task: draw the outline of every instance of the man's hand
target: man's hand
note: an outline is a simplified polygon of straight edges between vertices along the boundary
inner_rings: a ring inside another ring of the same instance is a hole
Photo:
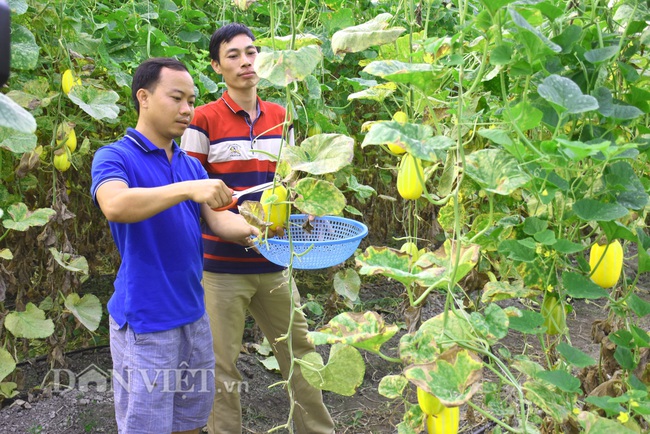
[[[211,208],[219,208],[229,205],[232,201],[232,191],[222,180],[216,179],[203,179],[205,180],[189,181],[189,197],[192,201],[203,204],[207,204]]]
[[[259,236],[259,231],[256,227],[249,225],[242,216],[229,211],[215,211],[211,209],[209,205],[202,205],[201,209],[203,218],[207,223],[211,231],[217,236],[224,240],[239,244],[246,247],[253,247],[253,237]]]

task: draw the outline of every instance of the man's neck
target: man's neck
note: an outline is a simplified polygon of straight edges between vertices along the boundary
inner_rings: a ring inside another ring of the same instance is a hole
[[[143,135],[155,146],[166,151],[167,156],[171,159],[172,151],[172,140],[167,139],[151,128],[145,122],[139,121],[134,129]]]
[[[256,87],[246,89],[233,89],[229,88],[228,93],[232,100],[244,110],[248,113],[252,120],[255,120],[257,116],[257,96]]]

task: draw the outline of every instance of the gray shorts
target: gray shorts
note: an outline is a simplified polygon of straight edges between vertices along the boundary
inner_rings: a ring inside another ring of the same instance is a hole
[[[167,331],[137,334],[127,325],[120,329],[113,318],[109,317],[111,354],[113,362],[112,380],[115,402],[116,419],[119,433],[138,434],[157,434],[191,430],[203,427],[206,423],[212,406],[214,394],[214,368],[215,364],[209,320],[206,313],[201,319],[193,323]]]

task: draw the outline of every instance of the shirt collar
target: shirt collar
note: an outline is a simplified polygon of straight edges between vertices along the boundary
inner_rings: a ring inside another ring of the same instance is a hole
[[[149,152],[162,150],[156,146],[145,136],[134,128],[127,128],[127,131],[125,137],[145,152]],[[182,152],[184,153],[176,143],[175,141],[172,141],[172,153]]]
[[[236,114],[244,114],[247,112],[237,104],[230,96],[227,89],[223,94],[222,98],[231,111]],[[265,111],[265,104],[258,95],[256,96],[257,102],[257,118]]]

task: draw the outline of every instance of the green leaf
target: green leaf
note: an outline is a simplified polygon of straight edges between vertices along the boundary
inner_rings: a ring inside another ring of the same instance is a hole
[[[551,247],[559,253],[566,254],[571,254],[575,253],[580,252],[586,249],[584,245],[577,243],[572,242],[566,239],[558,239],[555,244]]]
[[[619,49],[618,45],[614,45],[605,47],[589,50],[584,53],[584,58],[589,62],[593,64],[601,63],[609,60],[615,57],[619,53]]]
[[[485,8],[489,11],[491,16],[495,16],[493,15],[500,9],[509,4],[514,2],[516,0],[481,0],[481,2]]]
[[[409,254],[387,247],[368,247],[364,253],[356,257],[357,266],[361,266],[359,273],[363,275],[383,275],[394,279],[402,283],[406,286],[415,283],[423,287],[446,288],[453,273],[454,283],[456,283],[471,271],[478,261],[479,246],[474,244],[462,248],[458,267],[452,272],[451,264],[455,254],[455,246],[453,249],[451,243],[448,239],[436,252],[427,252],[420,256],[414,265]]]
[[[13,259],[13,254],[10,249],[4,248],[5,249],[0,249],[0,259],[11,260]]]
[[[630,349],[618,346],[615,351],[614,356],[615,359],[623,369],[629,370],[633,370],[637,367],[637,363],[634,359],[634,355]]]
[[[650,249],[650,239],[641,228],[637,228],[637,239],[638,261],[637,259],[638,267],[638,273],[644,273],[650,271],[650,256],[648,253],[648,249]]]
[[[536,251],[534,246],[531,246],[523,240],[515,240],[509,239],[501,242],[498,246],[498,252],[515,261],[528,262],[533,262],[537,256]]]
[[[56,248],[52,247],[49,250],[53,256],[56,262],[60,265],[65,269],[72,272],[78,272],[88,276],[89,273],[89,269],[87,261],[84,256],[74,255],[67,253],[59,252]]]
[[[604,87],[600,87],[594,91],[594,96],[597,100],[599,105],[598,111],[603,115],[614,119],[629,120],[642,116],[644,113],[638,108],[632,105],[618,104],[614,102],[613,97],[610,90]]]
[[[509,112],[505,110],[504,114],[509,118],[510,122],[516,123],[522,131],[527,131],[537,127],[540,125],[543,117],[542,111],[536,108],[526,101],[523,101],[511,108]]]
[[[317,134],[304,140],[300,146],[288,146],[283,149],[283,157],[291,166],[293,170],[300,170],[315,175],[319,175],[336,172],[351,163],[354,156],[354,139],[342,134]]]
[[[203,37],[203,33],[199,31],[195,30],[193,31],[181,30],[181,31],[177,33],[177,37],[182,41],[188,43],[193,43],[197,42]]]
[[[552,417],[554,421],[560,422],[567,419],[570,414],[570,409],[567,403],[567,399],[566,395],[562,393],[558,393],[557,389],[553,387],[547,382],[540,380],[534,380],[523,383],[526,398],[530,400],[546,414]]]
[[[322,43],[318,36],[306,33],[308,34],[302,34],[282,36],[277,36],[269,38],[260,38],[255,40],[255,45],[259,47],[275,47],[276,50],[284,50],[297,49],[311,45],[321,45]],[[292,48],[292,42],[294,43]]]
[[[597,361],[590,356],[578,349],[562,341],[557,347],[558,352],[561,354],[568,363],[579,368],[582,368],[595,365]]]
[[[54,331],[54,325],[51,319],[45,319],[45,313],[33,304],[28,303],[24,312],[10,312],[5,318],[5,328],[17,338],[42,339],[49,337]]]
[[[354,53],[362,51],[370,47],[394,42],[406,29],[398,27],[387,28],[393,17],[388,13],[382,13],[371,20],[359,25],[350,27],[337,31],[332,37],[331,43],[332,49],[335,54],[346,53]]]
[[[505,337],[508,333],[509,319],[504,310],[496,304],[490,303],[485,310],[485,323],[487,327],[487,334],[484,336],[491,342],[495,342]]]
[[[528,235],[534,235],[540,233],[548,228],[548,221],[533,216],[531,217],[527,217],[524,221],[523,228],[523,232]]]
[[[401,397],[405,388],[408,384],[408,380],[404,376],[400,375],[387,375],[382,378],[379,384],[378,389],[378,393],[383,396],[389,399],[395,399]]]
[[[545,99],[566,112],[576,114],[599,109],[598,102],[594,97],[588,95],[584,95],[578,85],[570,79],[555,74],[546,78],[538,87],[538,93]]]
[[[69,293],[65,300],[65,307],[87,328],[91,331],[97,330],[102,316],[102,308],[100,300],[94,294],[85,294],[81,299],[77,293]]]
[[[629,331],[625,329],[620,329],[615,332],[609,334],[608,336],[609,340],[616,344],[617,346],[628,349],[634,349],[636,346],[633,334]]]
[[[625,410],[618,402],[614,401],[611,397],[607,396],[588,396],[584,401],[588,403],[596,406],[606,411],[609,415],[613,416],[617,416],[620,412],[624,412]]]
[[[67,44],[67,48],[71,50],[75,51],[80,54],[88,56],[92,56],[99,52],[102,42],[104,41],[100,38],[102,37],[94,38],[89,34],[82,31],[75,35],[79,38]]]
[[[255,65],[256,71],[259,77],[267,80],[275,86],[284,87],[293,82],[303,80],[312,73],[322,60],[322,53],[320,47],[315,45],[310,45],[296,50],[266,51],[259,53],[255,61]]]
[[[627,215],[629,211],[622,206],[616,203],[606,203],[593,199],[587,199],[589,198],[576,201],[573,205],[573,210],[580,219],[587,221],[612,221],[623,217]]]
[[[376,190],[370,186],[366,185],[360,184],[355,176],[352,173],[347,180],[347,192],[354,192],[355,196],[362,199],[367,199],[377,194]]]
[[[199,80],[203,85],[205,87],[206,91],[212,94],[218,92],[219,88],[217,84],[209,77],[203,73],[199,73],[198,76]]]
[[[446,351],[433,363],[418,365],[410,365],[404,369],[404,376],[415,385],[439,398],[444,406],[458,406],[470,400],[479,388],[482,377],[482,364],[477,357],[466,350],[459,350],[457,348]]]
[[[11,12],[16,15],[21,15],[28,11],[28,5],[26,1],[24,0],[9,0],[8,2]]]
[[[421,328],[413,334],[405,334],[400,339],[399,349],[400,359],[405,363],[411,363],[416,364],[427,363],[435,360],[441,350],[436,345],[434,334],[436,330],[429,328]]]
[[[583,32],[582,27],[575,25],[570,25],[565,27],[560,35],[553,38],[553,41],[559,44],[563,49],[562,53],[566,54],[571,52],[576,43],[580,41]]]
[[[563,49],[558,45],[551,41],[541,32],[534,27],[521,15],[517,11],[512,8],[507,8],[513,21],[517,26],[522,28],[530,32],[534,35],[555,53],[560,53]]]
[[[497,128],[492,129],[479,129],[478,134],[499,145],[506,146],[512,146],[514,143],[509,136],[507,131]]]
[[[418,404],[412,404],[408,402],[404,402],[405,407],[402,421],[396,427],[396,434],[417,434],[421,433],[423,427],[426,422],[427,415],[423,413]]]
[[[356,8],[354,11],[350,8],[342,8],[335,11],[322,12],[319,14],[320,22],[327,31],[327,34],[331,34],[335,31],[346,27],[353,26],[355,23]]]
[[[15,135],[15,131],[20,133],[33,135],[36,130],[36,122],[32,114],[25,110],[10,98],[0,92],[0,127],[10,128]],[[0,131],[0,140],[4,141],[7,140],[7,133],[3,131]],[[13,152],[10,146],[2,145],[6,148]],[[34,145],[32,149],[36,146]]]
[[[490,303],[507,299],[518,298],[535,298],[539,293],[540,291],[526,288],[520,280],[513,283],[506,281],[497,281],[495,282],[488,282],[483,288],[483,293],[481,299],[482,303]]]
[[[51,296],[47,295],[39,304],[39,309],[46,311],[53,309],[54,305],[54,301],[52,300]]]
[[[554,21],[558,18],[563,15],[564,9],[551,4],[548,2],[534,2],[534,7],[542,12],[550,21]]]
[[[359,272],[362,275],[382,275],[398,281],[407,286],[415,282],[418,278],[416,271],[410,272],[411,258],[408,254],[391,248],[370,246],[360,255],[356,257],[356,265],[360,267]],[[427,270],[432,276],[438,276],[442,282],[444,269],[438,269],[432,273]]]
[[[21,70],[31,70],[35,69],[38,63],[39,55],[39,47],[32,32],[27,28],[21,25],[12,26],[11,35],[11,68]]]
[[[606,181],[608,189],[615,191],[616,201],[621,205],[628,209],[641,210],[648,204],[649,198],[642,183],[631,164],[627,161],[618,161],[605,168],[603,179]]]
[[[51,216],[55,214],[54,210],[50,208],[41,208],[31,212],[29,211],[24,203],[20,202],[11,205],[6,211],[11,218],[12,219],[6,219],[2,222],[5,228],[20,231],[25,231],[32,227],[43,226],[48,222]]]
[[[605,298],[609,295],[607,291],[583,275],[578,273],[566,271],[562,273],[562,282],[569,296],[580,299],[594,299]]]
[[[315,345],[342,343],[349,345],[375,353],[379,353],[381,345],[393,337],[399,328],[397,325],[386,325],[382,316],[374,312],[370,312],[362,313],[346,312],[336,316],[325,326],[317,331],[309,332],[308,339]]]
[[[339,271],[334,275],[333,285],[336,293],[348,300],[354,302],[358,300],[361,283],[358,273],[353,268],[347,268],[347,269]]]
[[[589,143],[589,144],[579,141],[572,141],[557,137],[556,142],[560,151],[569,158],[574,161],[579,161],[591,156],[597,155],[600,152],[604,152],[610,145],[610,143],[606,141],[602,141],[598,143]]]
[[[581,383],[579,379],[564,371],[555,370],[557,371],[544,371],[536,373],[536,377],[550,383],[566,393],[581,393],[580,387]]]
[[[642,299],[635,294],[631,294],[628,298],[626,302],[628,307],[640,318],[642,318],[649,314],[650,314],[650,303]]]
[[[377,76],[392,82],[413,85],[428,93],[434,92],[437,86],[434,74],[438,72],[432,68],[432,64],[424,63],[408,63],[395,60],[383,60],[379,61],[374,61],[368,64],[363,70],[363,72]]]
[[[525,334],[537,334],[542,333],[546,327],[542,327],[544,322],[544,317],[540,313],[528,310],[521,310],[521,317],[510,317],[509,322],[510,328]]]
[[[4,148],[15,154],[19,155],[31,152],[36,148],[37,144],[38,138],[35,134],[19,132],[10,128],[0,127],[0,148]],[[0,93],[0,98],[3,96]],[[0,111],[2,111],[1,106]]]
[[[276,357],[275,356],[272,356],[261,359],[260,361],[265,368],[267,370],[271,372],[280,372],[280,369],[279,364]]]
[[[457,341],[470,341],[476,338],[470,319],[469,314],[463,311],[450,311],[439,314],[425,321],[414,334],[404,334],[400,340],[399,349],[400,357],[404,364],[427,364],[435,361],[441,352],[455,347]]]
[[[394,93],[396,89],[396,85],[393,83],[384,83],[350,94],[347,98],[349,101],[363,99],[379,102],[383,101]]]
[[[628,228],[628,227],[617,221],[601,221],[597,224],[602,230],[608,240],[621,239],[627,240],[631,242],[637,242],[638,240],[637,235]]]
[[[495,65],[506,65],[511,63],[512,59],[513,51],[513,47],[511,43],[506,42],[496,46],[492,51],[489,58],[490,64]]]
[[[296,184],[295,191],[298,196],[293,204],[304,213],[316,216],[333,215],[339,215],[346,204],[346,199],[342,192],[331,182],[312,178],[303,178]]]
[[[304,83],[307,88],[308,92],[308,99],[314,101],[320,101],[322,98],[322,92],[321,85],[318,78],[313,75],[308,75],[305,79]]]
[[[633,337],[635,343],[638,348],[650,347],[650,335],[640,328],[632,324],[630,327],[630,331]]]
[[[476,151],[467,156],[466,160],[465,173],[487,191],[501,195],[509,195],[529,181],[529,176],[521,170],[520,164],[506,152],[498,149],[485,149]]]
[[[117,119],[120,109],[115,103],[119,100],[119,95],[115,92],[111,90],[103,90],[90,86],[77,85],[73,87],[68,96],[72,102],[76,104],[84,111],[96,120],[111,119]]]
[[[0,384],[0,396],[4,396],[4,397],[9,399],[14,397],[20,393],[14,389],[18,388],[17,387],[17,384],[13,382],[3,382],[1,383]]]
[[[368,133],[362,142],[361,147],[372,145],[385,145],[389,143],[395,144],[403,148],[415,157],[425,161],[438,161],[437,152],[443,151],[448,149],[456,143],[451,138],[444,136],[440,136],[432,137],[433,130],[430,126],[408,123],[403,124],[393,121],[377,122],[372,125]]]
[[[321,390],[331,391],[344,396],[351,396],[356,392],[356,388],[362,383],[365,371],[365,364],[361,355],[358,350],[350,346],[341,344],[336,344],[331,347],[328,363],[324,365],[321,355],[315,352],[308,353],[300,359],[295,360],[301,367],[301,372],[306,381],[314,387]]]
[[[5,349],[0,347],[0,382],[6,378],[10,374],[15,370],[16,366],[15,361],[10,353]],[[406,379],[403,380],[406,382]]]

